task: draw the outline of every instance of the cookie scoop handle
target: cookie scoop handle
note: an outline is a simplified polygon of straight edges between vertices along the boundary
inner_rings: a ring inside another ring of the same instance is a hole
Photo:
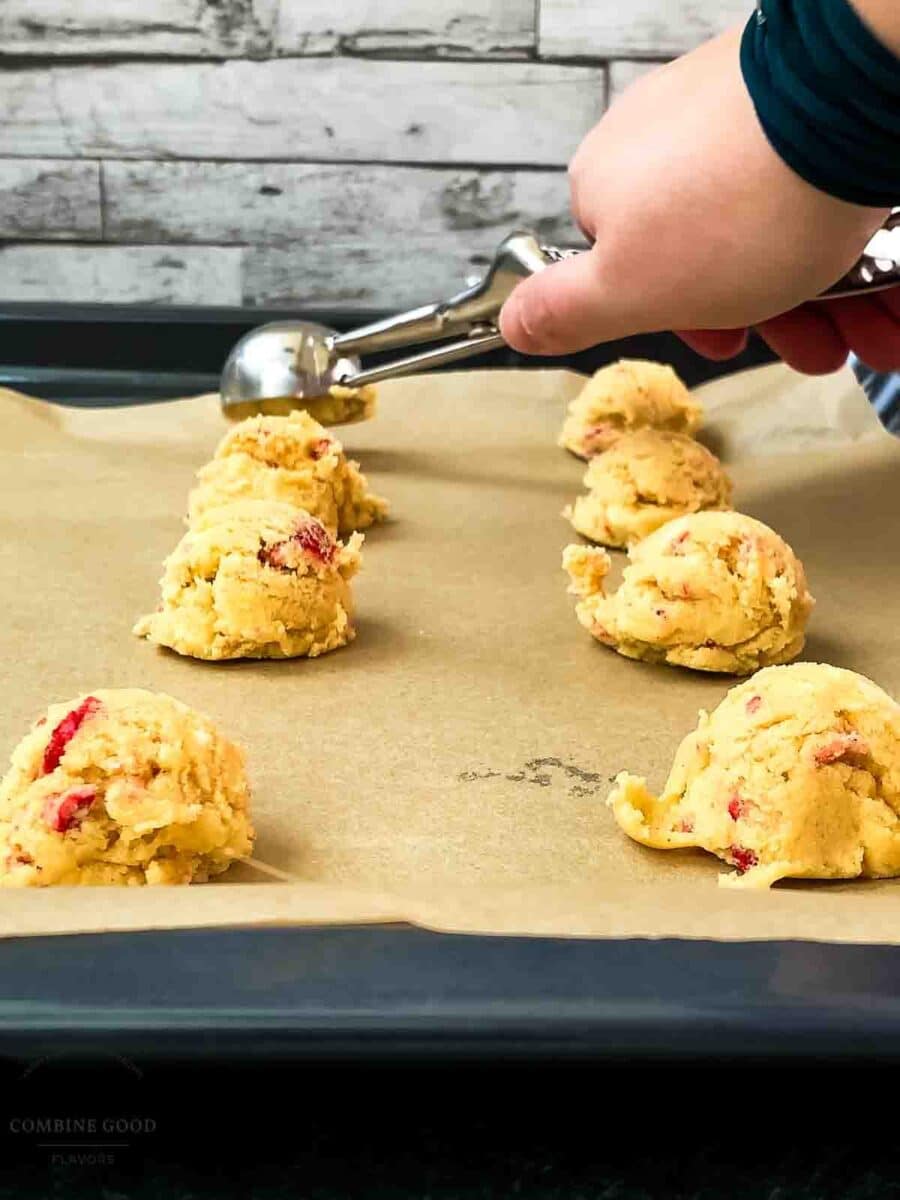
[[[444,302],[424,306],[330,338],[328,347],[334,357],[359,355],[456,337],[460,341],[366,370],[347,374],[342,381],[359,385],[452,362],[504,345],[496,323],[501,307],[520,280],[570,256],[584,252],[585,248],[560,248],[543,244],[534,233],[520,229],[502,241],[484,278]],[[850,271],[815,299],[822,300],[874,292],[900,284],[900,208],[896,208],[868,243],[863,254]]]

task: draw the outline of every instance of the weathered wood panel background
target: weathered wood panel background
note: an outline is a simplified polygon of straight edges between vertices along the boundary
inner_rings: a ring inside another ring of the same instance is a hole
[[[480,268],[501,236],[516,225],[535,226],[550,241],[575,237],[567,215],[566,161],[605,105],[639,74],[748,15],[749,0],[300,0],[0,0],[0,299],[275,305],[403,306],[447,294]]]

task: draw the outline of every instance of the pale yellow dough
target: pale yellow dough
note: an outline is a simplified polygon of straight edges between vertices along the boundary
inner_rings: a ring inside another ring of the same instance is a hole
[[[318,518],[332,532],[347,533],[366,528],[386,516],[387,501],[371,492],[358,464],[346,458],[340,442],[330,436],[322,426],[303,411],[286,416],[257,416],[243,421],[228,432],[217,447],[214,458],[198,472],[197,483],[189,498],[189,523],[196,525],[212,510],[242,499],[277,500],[302,508]]]
[[[598,547],[570,546],[564,551],[563,564],[571,579],[570,591],[581,598],[575,610],[579,620],[597,639],[627,657],[722,673],[749,674],[762,667],[790,661],[803,650],[806,624],[814,603],[808,590],[802,564],[779,535],[757,520],[736,512],[707,512],[691,514],[668,523],[631,549],[620,588],[611,595],[604,594],[604,583],[611,564],[608,554]]]
[[[377,389],[372,385],[357,387],[333,385],[326,395],[304,398],[293,396],[276,397],[230,404],[226,414],[232,419],[241,419],[258,414],[285,416],[300,411],[306,412],[315,420],[326,426],[355,423],[369,419],[374,416],[377,406]]]
[[[362,535],[355,533],[345,546],[333,539],[324,526],[307,512],[275,501],[245,500],[211,512],[202,527],[189,530],[166,561],[161,584],[161,605],[157,612],[141,619],[134,628],[135,634],[185,655],[206,659],[313,657],[347,644],[354,636],[349,582],[359,566]]]
[[[588,459],[608,449],[625,433],[648,427],[689,434],[698,430],[702,419],[702,406],[691,395],[674,370],[666,365],[644,360],[622,360],[599,370],[587,381],[579,394],[569,403],[568,412],[558,443],[580,457]]]
[[[643,539],[667,522],[681,515],[702,510],[730,509],[731,482],[718,460],[711,452],[687,435],[653,429],[645,429],[622,435],[610,449],[591,460],[583,480],[589,491],[563,512],[577,532],[594,541],[613,547],[627,547]]]
[[[326,396],[314,397],[303,401],[304,407],[312,417],[324,425],[331,425],[355,423],[370,419],[375,415],[377,404],[377,389],[372,385],[367,385],[357,388],[338,385],[333,385]]]
[[[65,704],[53,704],[14,750],[10,767],[0,786],[0,886],[183,884],[203,881],[226,870],[232,862],[250,856],[254,835],[249,812],[249,792],[242,752],[205,717],[171,697],[138,689],[100,689]]]
[[[698,728],[681,743],[662,796],[653,797],[642,778],[621,774],[608,801],[620,826],[634,840],[659,849],[700,846],[738,869],[721,880],[733,885],[765,887],[782,878],[840,878],[897,876],[900,872],[900,706],[872,682],[854,672],[819,664],[804,663],[768,669],[731,690],[711,715],[701,713]]]

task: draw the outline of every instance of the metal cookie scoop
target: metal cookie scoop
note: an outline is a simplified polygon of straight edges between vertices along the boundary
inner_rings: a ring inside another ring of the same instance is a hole
[[[336,384],[354,387],[451,363],[505,345],[496,325],[499,311],[519,280],[581,250],[546,247],[529,231],[516,231],[502,242],[483,280],[448,299],[405,312],[342,334],[311,322],[292,320],[264,325],[246,334],[233,348],[223,369],[220,388],[222,410],[230,419],[241,419],[258,411],[289,411],[301,401],[323,396]],[[819,299],[867,293],[900,284],[900,207],[870,241],[860,261]],[[359,355],[433,342],[444,343],[369,369],[362,369]]]

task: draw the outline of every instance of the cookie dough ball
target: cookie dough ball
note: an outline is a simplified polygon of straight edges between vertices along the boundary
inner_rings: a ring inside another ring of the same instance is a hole
[[[133,629],[137,635],[188,656],[205,659],[313,657],[347,644],[355,635],[351,621],[352,603],[349,581],[358,569],[362,536],[356,533],[345,546],[334,540],[322,523],[306,512],[279,502],[246,500],[211,512],[203,527],[189,530],[165,563],[160,607],[157,612],[141,619]]]
[[[688,434],[694,433],[701,423],[702,407],[690,394],[674,370],[669,366],[645,360],[622,360],[596,372],[569,406],[568,414],[559,438],[559,444],[578,456],[587,459],[608,449],[625,433],[648,427]]]
[[[175,884],[201,882],[226,870],[233,861],[250,856],[254,835],[249,813],[249,793],[242,752],[205,717],[169,696],[138,689],[98,690],[65,704],[53,704],[14,750],[9,769],[0,786],[0,886]]]
[[[571,579],[571,592],[580,597],[576,610],[579,621],[598,639],[626,657],[683,666],[705,671],[744,674],[795,658],[803,650],[805,627],[814,602],[807,588],[803,566],[786,543],[763,523],[736,512],[695,513],[668,523],[631,549],[620,588],[610,596],[604,593],[604,579],[610,567],[609,555],[597,547],[569,546],[564,553],[563,564]]]
[[[623,773],[608,801],[623,832],[645,845],[663,849],[700,846],[737,869],[722,882],[763,888],[782,878],[829,878],[880,877],[900,875],[900,707],[878,687],[857,673],[825,665],[806,663],[770,668],[730,691],[712,715],[701,713],[699,727],[681,743],[662,796],[653,797],[643,780]]]
[[[687,435],[650,429],[622,435],[612,448],[591,460],[583,481],[589,491],[564,512],[577,532],[594,541],[615,547],[627,547],[645,538],[668,521],[685,514],[702,510],[730,509],[731,482],[718,460],[712,453]]]
[[[239,423],[222,439],[211,462],[201,469],[189,501],[189,523],[194,524],[211,510],[243,499],[278,500],[306,510],[318,518],[332,532],[348,533],[366,528],[386,516],[387,502],[370,491],[357,463],[346,459],[340,442],[328,435],[325,429],[305,412],[295,412],[288,416],[258,416]]]

